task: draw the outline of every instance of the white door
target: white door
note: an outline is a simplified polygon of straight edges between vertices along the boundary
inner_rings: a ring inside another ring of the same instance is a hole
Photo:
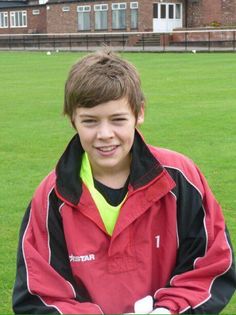
[[[154,3],[153,6],[153,31],[156,32],[171,32],[174,28],[178,28],[183,26],[182,13],[182,4],[178,3]]]

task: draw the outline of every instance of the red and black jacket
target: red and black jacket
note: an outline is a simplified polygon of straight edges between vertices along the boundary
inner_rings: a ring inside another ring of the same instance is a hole
[[[220,312],[229,301],[235,290],[236,282],[232,248],[220,206],[215,199],[205,179],[192,161],[180,154],[165,149],[155,148],[147,145],[137,132],[133,146],[131,172],[127,198],[122,206],[112,237],[108,235],[95,204],[87,188],[81,181],[79,173],[83,151],[78,135],[73,138],[58,163],[55,171],[51,172],[38,187],[26,212],[21,226],[17,262],[17,272],[13,295],[13,311],[18,314],[28,313],[92,314],[99,313],[112,314],[133,312],[133,303],[147,295],[152,295],[156,301],[154,307],[164,307],[175,313],[198,314],[202,313],[215,314]]]

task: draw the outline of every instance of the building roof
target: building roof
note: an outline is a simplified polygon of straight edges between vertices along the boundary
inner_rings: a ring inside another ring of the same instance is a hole
[[[48,0],[48,3],[51,4],[66,3],[68,3],[79,2],[77,3],[82,2],[95,2],[99,0]]]
[[[33,5],[39,5],[38,1],[34,0],[0,0],[0,9],[18,7],[27,7]],[[95,2],[98,0],[48,0],[44,3],[57,4],[62,3],[85,2],[90,1]]]
[[[0,3],[0,9],[3,8],[21,7],[23,6],[23,7],[27,6],[27,2],[29,1],[26,0],[1,0]]]

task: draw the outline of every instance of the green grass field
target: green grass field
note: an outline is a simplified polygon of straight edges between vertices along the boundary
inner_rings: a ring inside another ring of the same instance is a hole
[[[194,160],[204,173],[214,193],[222,206],[234,246],[236,250],[236,199],[235,195],[236,177],[236,54],[230,53],[191,54],[177,53],[170,54],[148,53],[123,53],[124,56],[135,64],[140,72],[147,101],[146,118],[142,131],[147,141],[155,145],[172,149],[184,153]],[[69,68],[83,54],[79,53],[53,53],[49,56],[42,52],[0,52],[0,124],[1,128],[0,155],[1,180],[0,191],[1,198],[0,211],[0,236],[1,240],[0,257],[0,314],[12,313],[11,306],[11,294],[14,281],[17,243],[19,226],[26,207],[36,187],[46,174],[52,169],[74,131],[62,114],[63,94],[64,84]],[[228,314],[236,314],[236,294],[223,313]]]

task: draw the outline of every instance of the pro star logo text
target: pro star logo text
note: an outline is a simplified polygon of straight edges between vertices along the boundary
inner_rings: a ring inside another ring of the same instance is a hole
[[[84,262],[91,261],[95,260],[95,256],[94,254],[90,254],[86,255],[76,256],[72,254],[68,256],[70,257],[69,258],[70,262]]]

